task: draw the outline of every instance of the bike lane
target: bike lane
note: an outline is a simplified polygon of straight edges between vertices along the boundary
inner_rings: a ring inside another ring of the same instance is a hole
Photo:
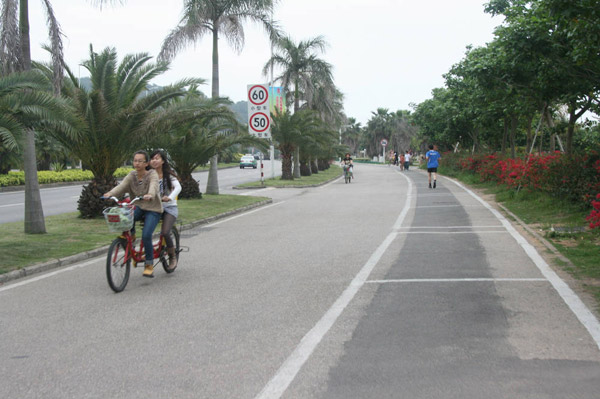
[[[441,179],[436,190],[428,189],[425,174],[409,172],[409,176],[415,187],[411,213],[397,229],[398,235],[386,250],[388,259],[378,264],[366,280],[360,296],[372,296],[355,328],[343,346],[343,354],[328,372],[325,388],[317,389],[301,378],[291,384],[283,398],[307,397],[340,398],[376,398],[395,397],[418,398],[563,398],[567,397],[596,398],[600,384],[600,355],[597,331],[598,322],[576,298],[562,288],[560,279],[538,262],[528,246],[506,221],[501,219],[471,193],[448,179]],[[316,366],[308,361],[307,368]]]

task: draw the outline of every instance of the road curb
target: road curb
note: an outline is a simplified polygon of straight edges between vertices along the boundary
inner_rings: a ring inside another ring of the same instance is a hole
[[[41,273],[103,255],[107,252],[109,245],[107,245],[99,248],[61,258],[39,263],[6,273],[0,275],[0,285],[5,283],[11,281]],[[206,218],[187,224],[178,226],[180,231],[189,230],[199,226],[208,224],[220,219],[224,219],[228,217],[246,212],[250,210],[264,206],[272,203],[273,199],[268,199],[239,208],[210,217]]]

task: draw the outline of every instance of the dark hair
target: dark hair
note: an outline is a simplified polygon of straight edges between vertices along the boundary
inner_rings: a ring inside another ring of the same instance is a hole
[[[163,161],[162,169],[163,175],[163,187],[167,187],[170,192],[173,188],[171,180],[171,176],[178,178],[176,173],[170,166],[168,156],[165,151],[158,149],[153,151],[152,151],[150,155],[150,159],[156,155],[160,155]]]
[[[147,163],[148,161],[149,163],[150,158],[147,152],[143,150],[137,150],[133,155],[135,158],[135,155],[140,154],[144,155]]]
[[[431,149],[432,151],[434,147],[431,143],[429,146],[430,151]]]

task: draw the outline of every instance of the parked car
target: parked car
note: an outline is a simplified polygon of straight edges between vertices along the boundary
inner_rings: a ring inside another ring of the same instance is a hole
[[[243,169],[246,167],[251,167],[255,169],[257,168],[257,162],[252,155],[245,155],[241,157],[240,164],[239,164],[241,169]]]

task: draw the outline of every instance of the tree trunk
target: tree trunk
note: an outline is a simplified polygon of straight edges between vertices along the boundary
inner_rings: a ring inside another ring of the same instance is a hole
[[[210,165],[207,183],[206,190],[206,194],[212,194],[217,195],[219,194],[218,173],[218,155],[214,155],[214,156],[210,158]]]
[[[311,163],[311,170],[313,174],[318,174],[319,172],[318,160],[315,158]]]
[[[300,149],[298,145],[295,149],[294,153],[293,166],[293,177],[295,178],[299,178],[301,177],[300,168]]]
[[[81,218],[93,218],[102,216],[102,211],[107,205],[107,201],[100,198],[104,193],[109,191],[117,185],[115,177],[99,177],[95,178],[88,184],[83,187],[81,194],[78,200],[78,209]]]
[[[213,41],[212,64],[212,91],[211,89],[212,98],[214,99],[219,97],[219,68],[218,45],[218,24],[215,23],[215,26],[213,32]],[[209,170],[206,190],[206,194],[212,194],[217,195],[219,194],[218,173],[218,154],[215,154],[210,160],[210,166]]]
[[[291,151],[281,151],[282,169],[282,175],[281,179],[284,180],[293,180],[292,168]]]
[[[31,129],[27,129],[25,133],[24,163],[25,175],[25,204],[24,227],[25,233],[32,234],[37,234],[46,233],[45,222],[39,188],[35,152],[35,132]]]
[[[301,177],[302,176],[311,176],[312,173],[309,161],[301,161],[300,166]]]
[[[510,141],[511,149],[511,158],[514,159],[516,158],[516,136],[518,125],[518,118],[516,114],[512,114],[511,117]]]
[[[527,118],[527,133],[526,142],[526,150],[528,150],[531,148],[532,140],[532,125],[534,116],[533,114]]]
[[[501,152],[504,154],[506,150],[506,146],[508,137],[509,130],[508,119],[505,115],[503,125],[503,136],[501,146]]]
[[[200,191],[198,182],[193,178],[191,174],[186,176],[180,176],[182,189],[180,195],[179,193],[179,198],[202,198],[202,195]]]
[[[25,201],[24,232],[30,234],[35,234],[46,233],[45,222],[39,187],[36,161],[35,138],[35,132],[31,129],[27,129],[25,133],[24,160],[25,182]],[[22,66],[23,70],[27,71],[31,69],[30,37],[29,31],[28,4],[28,0],[20,0],[19,28],[20,34],[20,41],[23,65]]]

